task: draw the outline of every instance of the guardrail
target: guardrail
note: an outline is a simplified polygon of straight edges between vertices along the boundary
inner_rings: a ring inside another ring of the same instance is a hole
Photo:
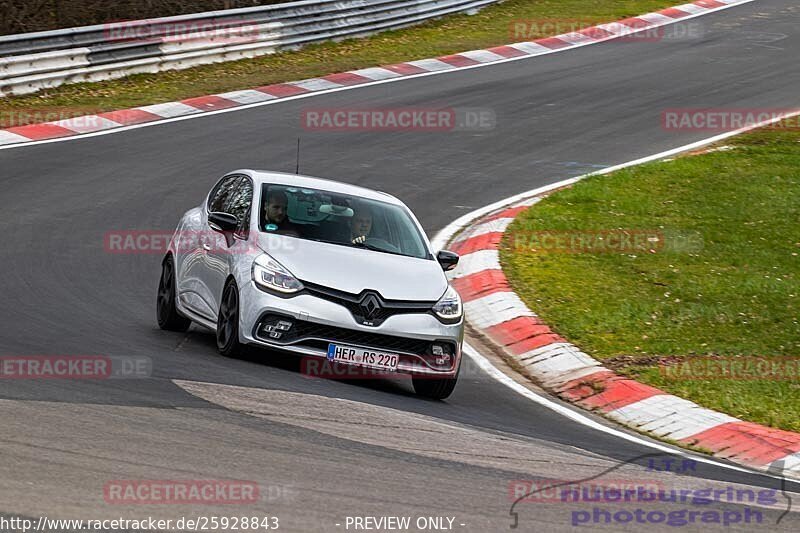
[[[282,49],[293,49],[309,43],[365,36],[376,32],[403,27],[449,14],[475,11],[498,0],[305,0],[296,2],[128,22],[116,22],[100,25],[0,37],[0,96],[29,93],[63,84],[112,79],[138,73],[149,73],[270,54]]]

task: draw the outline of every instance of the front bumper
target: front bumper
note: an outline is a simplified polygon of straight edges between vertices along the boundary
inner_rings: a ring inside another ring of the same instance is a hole
[[[328,343],[337,343],[400,355],[397,372],[409,374],[443,377],[453,377],[457,374],[460,363],[464,329],[463,319],[457,324],[444,324],[431,314],[419,313],[394,315],[389,317],[378,326],[366,326],[358,323],[351,313],[344,305],[308,294],[285,298],[261,291],[252,281],[240,287],[240,341],[247,344],[257,345],[313,357],[326,358]],[[293,325],[281,339],[269,339],[262,327],[263,322],[273,320],[284,316]],[[435,363],[442,360],[431,354],[434,343],[453,351],[446,365]]]

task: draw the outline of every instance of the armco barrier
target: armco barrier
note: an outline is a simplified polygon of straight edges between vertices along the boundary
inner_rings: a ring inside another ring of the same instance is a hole
[[[499,0],[306,0],[282,4],[202,13],[148,20],[116,23],[0,37],[0,96],[29,93],[68,83],[112,79],[134,74],[186,68],[198,65],[253,57],[317,42],[363,36],[380,31],[399,28],[456,12],[472,12]]]

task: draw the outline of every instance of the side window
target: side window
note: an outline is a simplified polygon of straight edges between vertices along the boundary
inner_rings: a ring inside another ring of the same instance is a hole
[[[231,191],[224,206],[224,211],[235,216],[239,222],[236,234],[242,236],[246,235],[249,228],[249,224],[253,194],[253,186],[251,181],[248,177],[240,176]]]
[[[232,191],[238,184],[241,179],[241,176],[228,176],[220,180],[210,195],[209,198],[207,207],[209,212],[226,212],[225,207],[227,201]]]

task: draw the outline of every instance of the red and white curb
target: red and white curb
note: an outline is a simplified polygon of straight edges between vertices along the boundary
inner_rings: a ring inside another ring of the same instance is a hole
[[[51,140],[59,140],[114,130],[119,130],[167,120],[229,110],[244,106],[264,105],[288,98],[410,78],[472,68],[533,57],[602,42],[699,16],[755,0],[698,0],[693,2],[651,13],[548,38],[500,46],[484,50],[475,50],[441,57],[357,70],[298,81],[276,84],[249,89],[199,97],[184,100],[92,115],[86,115],[53,122],[47,122],[0,129],[0,146]]]
[[[713,455],[753,468],[788,477],[800,478],[800,434],[753,424],[703,407],[655,388],[616,374],[550,329],[512,290],[501,268],[498,252],[503,233],[518,214],[541,200],[539,195],[491,212],[461,232],[447,247],[462,256],[451,276],[452,284],[461,295],[468,323],[501,348],[543,386],[564,399],[581,407],[598,412],[621,424],[658,437],[711,451]],[[575,183],[577,178],[561,184]]]

